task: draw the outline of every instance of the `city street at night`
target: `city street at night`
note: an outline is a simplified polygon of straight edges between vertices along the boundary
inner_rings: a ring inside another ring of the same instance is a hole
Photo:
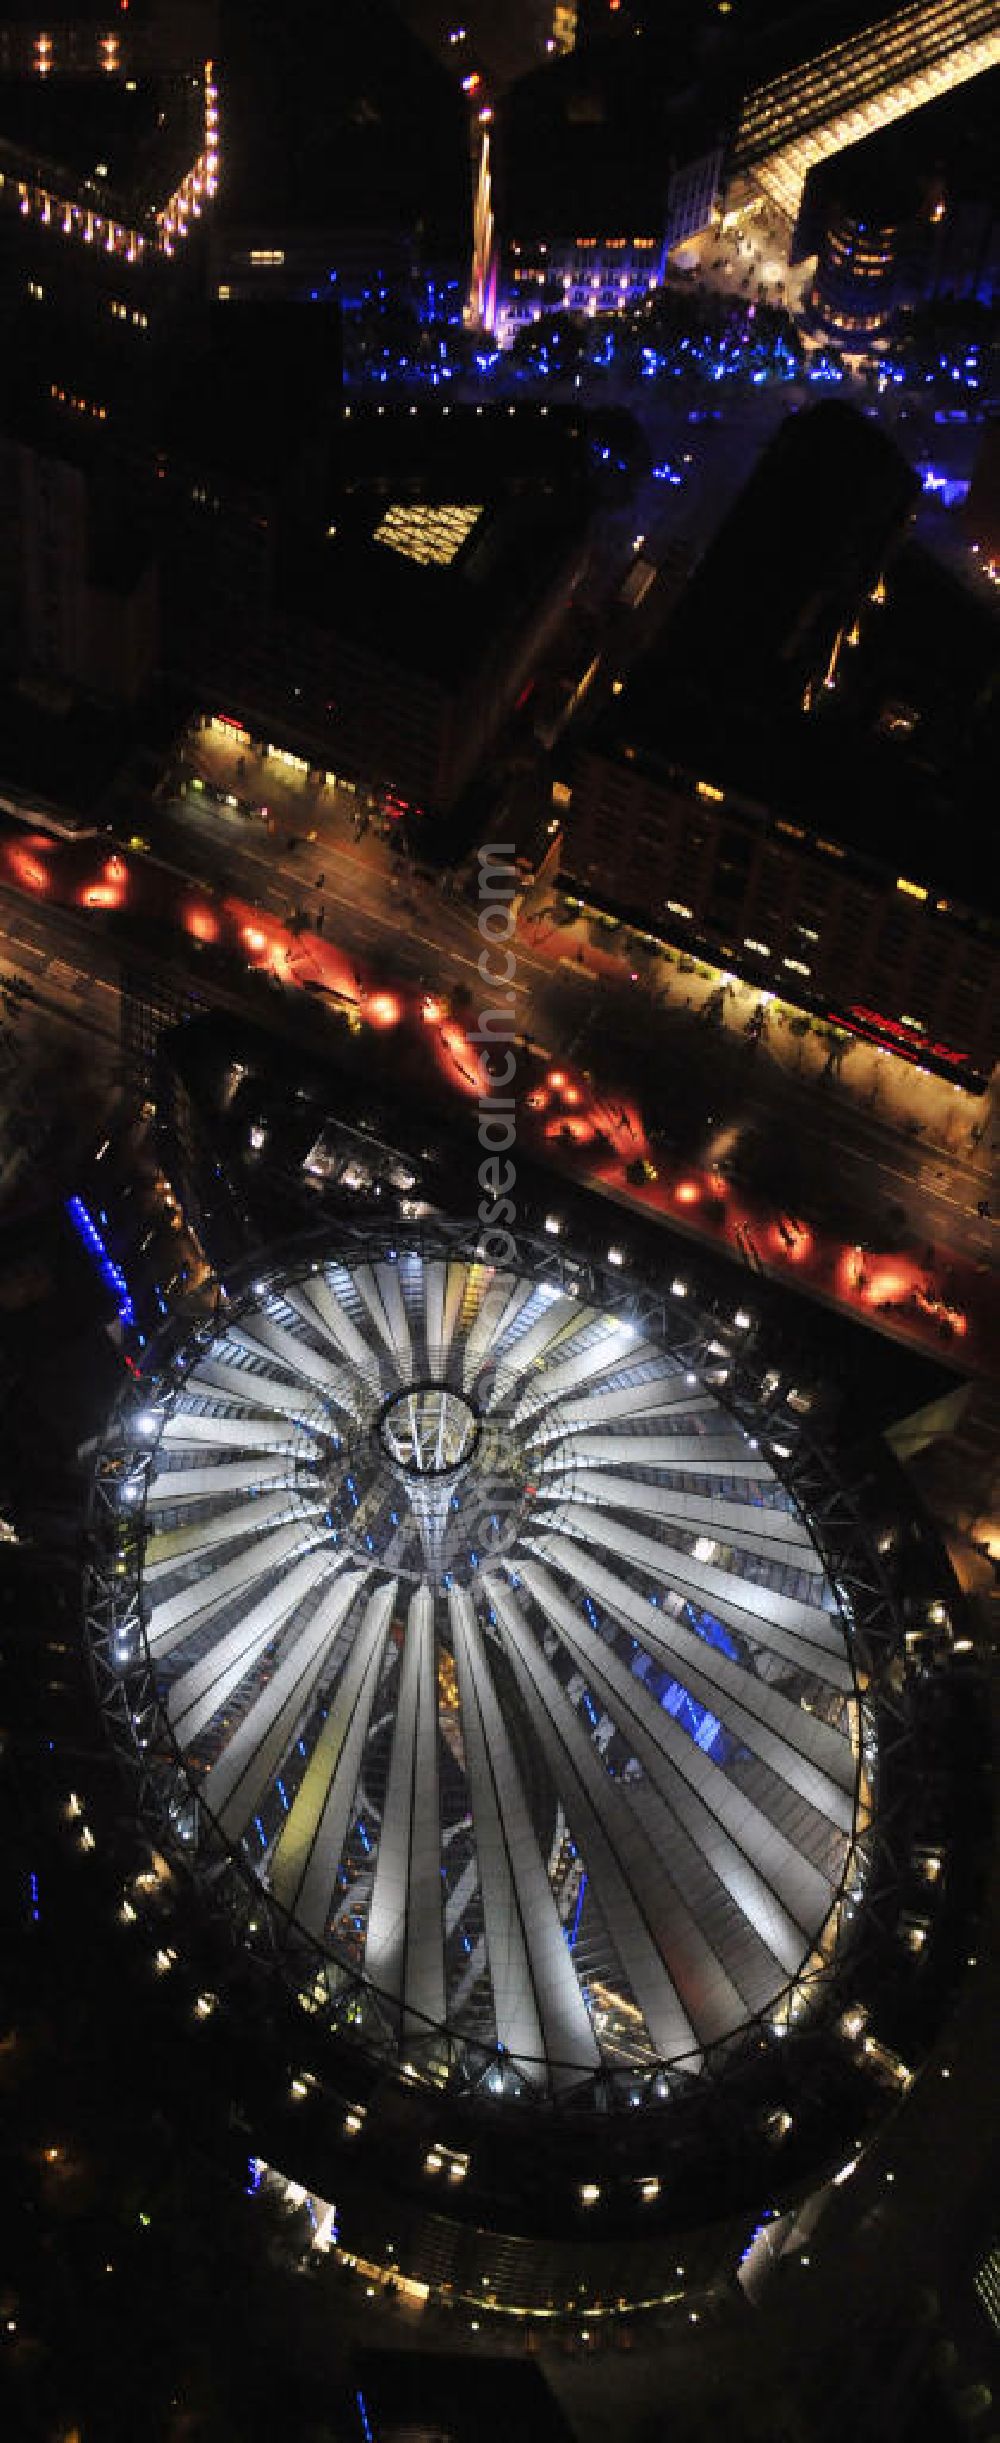
[[[593,945],[588,926],[555,926],[527,905],[521,914],[514,985],[522,1060],[519,1129],[529,1143],[540,1139],[547,1161],[590,1179],[608,1195],[727,1247],[737,1263],[785,1276],[861,1316],[977,1367],[989,1363],[993,1286],[985,1270],[994,1224],[975,1210],[992,1175],[989,1141],[970,1154],[968,1132],[980,1119],[979,1107],[960,1091],[859,1045],[834,1085],[821,1047],[791,1033],[793,1012],[759,1044],[748,1043],[744,1027],[760,996],[730,986],[728,1019],[709,1006],[721,987],[709,972],[691,977],[638,947],[618,953]],[[44,940],[49,910],[74,909],[79,934],[113,906],[120,939],[103,947],[107,983],[125,954],[130,918],[172,926],[176,961],[186,941],[229,948],[246,966],[269,970],[292,995],[320,985],[395,1045],[441,1009],[441,1080],[464,1097],[488,1091],[464,1032],[481,998],[475,913],[407,872],[383,842],[344,840],[344,814],[315,843],[302,836],[294,858],[241,844],[232,819],[189,811],[189,800],[158,819],[171,866],[143,853],[60,846],[39,834],[5,848],[6,883],[20,887],[26,950]],[[323,874],[324,932],[295,920],[304,889],[314,906],[318,875]],[[171,961],[170,935],[161,936],[160,957]]]

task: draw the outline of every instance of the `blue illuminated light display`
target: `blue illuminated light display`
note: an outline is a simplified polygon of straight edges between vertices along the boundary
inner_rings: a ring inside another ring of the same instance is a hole
[[[740,1661],[740,1649],[731,1636],[711,1614],[699,1611],[692,1603],[684,1605],[684,1614],[687,1622],[699,1637],[734,1661]]]
[[[84,1202],[77,1194],[67,1200],[67,1210],[73,1225],[98,1268],[106,1285],[116,1298],[118,1319],[124,1326],[135,1327],[135,1315],[133,1303],[124,1274],[110,1253],[106,1241]]]
[[[716,1715],[707,1707],[694,1698],[686,1688],[641,1648],[630,1658],[633,1674],[643,1681],[660,1704],[694,1743],[715,1762],[721,1764],[729,1762],[737,1751],[731,1738]]]

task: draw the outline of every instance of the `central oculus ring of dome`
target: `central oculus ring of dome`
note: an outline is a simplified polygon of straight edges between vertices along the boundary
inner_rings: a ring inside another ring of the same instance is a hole
[[[444,1384],[425,1381],[395,1395],[384,1407],[379,1422],[380,1438],[389,1457],[410,1478],[424,1479],[451,1476],[469,1462],[476,1448],[481,1430],[478,1412],[468,1400]]]

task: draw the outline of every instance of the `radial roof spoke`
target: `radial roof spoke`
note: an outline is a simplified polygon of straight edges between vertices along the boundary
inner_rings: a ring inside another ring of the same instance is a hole
[[[725,1700],[728,1718],[785,1779],[832,1821],[849,1829],[855,1768],[850,1738],[792,1701],[777,1688],[733,1662],[693,1633],[664,1608],[654,1607],[621,1578],[571,1542],[555,1536],[541,1536],[531,1548],[560,1567],[589,1595],[597,1597],[633,1630],[642,1648],[677,1662],[686,1681],[715,1704]],[[816,1669],[813,1658],[805,1657],[805,1668]]]
[[[588,1310],[582,1308],[565,1293],[556,1293],[533,1323],[515,1341],[508,1352],[498,1352],[497,1378],[490,1402],[492,1408],[501,1400],[508,1401],[515,1385],[543,1357],[550,1346],[570,1327],[577,1331],[593,1318]]]
[[[485,1928],[495,2002],[498,2043],[530,2078],[537,2078],[547,2056],[556,2085],[572,2084],[581,2072],[598,2067],[600,2054],[539,1853],[502,1710],[491,1677],[472,1601],[466,1589],[453,1589],[450,1598],[452,1632],[461,1698],[462,1726],[484,1901]]]
[[[322,1548],[306,1555],[278,1584],[172,1684],[167,1701],[167,1712],[180,1746],[190,1746],[262,1656],[301,1599],[332,1568],[329,1554]]]
[[[492,1574],[485,1580],[500,1617],[523,1695],[536,1712],[541,1742],[577,1840],[583,1847],[588,1874],[656,2050],[661,2056],[697,2054],[699,2043],[666,1967],[675,1913],[660,1859],[638,1824],[620,1786],[609,1778],[533,1635],[510,1587]]]
[[[277,1432],[273,1420],[226,1415],[211,1415],[192,1413],[179,1406],[175,1414],[166,1421],[162,1434],[162,1445],[169,1450],[193,1450],[204,1447],[233,1451],[262,1449],[273,1451],[277,1440],[311,1457],[318,1456],[320,1446],[309,1434],[299,1434],[290,1422]]]
[[[369,1725],[395,1593],[395,1580],[371,1593],[366,1603],[358,1632],[295,1801],[287,1817],[271,1864],[270,1883],[275,1897],[316,1940],[323,1937],[335,1894],[335,1885],[354,1802],[363,1748]]]
[[[679,1410],[683,1416],[694,1416],[707,1411],[718,1417],[717,1403],[709,1392],[689,1388],[685,1376],[676,1372],[662,1359],[653,1371],[644,1371],[644,1378],[620,1388],[588,1391],[585,1397],[566,1397],[529,1422],[525,1438],[529,1445],[571,1432],[579,1436],[582,1449],[584,1433],[590,1428],[620,1419],[631,1421],[641,1415],[657,1416]]]
[[[259,1487],[291,1484],[294,1479],[294,1467],[291,1449],[286,1448],[275,1455],[185,1469],[162,1469],[152,1477],[145,1496],[148,1505],[183,1504],[234,1494],[253,1496]]]
[[[357,1589],[357,1576],[352,1572],[334,1582],[302,1629],[286,1647],[280,1664],[242,1719],[234,1735],[207,1774],[202,1785],[202,1803],[214,1813],[226,1838],[236,1839],[245,1832],[279,1770],[324,1672],[328,1669],[332,1650]]]
[[[195,1520],[183,1527],[152,1532],[146,1542],[143,1563],[143,1581],[146,1589],[172,1573],[186,1561],[200,1559],[205,1553],[231,1542],[262,1534],[264,1529],[306,1514],[298,1496],[288,1491],[278,1491],[261,1496],[254,1504],[251,1517],[242,1503],[234,1503],[212,1520]]]
[[[557,1365],[538,1382],[529,1382],[514,1413],[518,1422],[524,1424],[531,1415],[555,1401],[579,1391],[582,1386],[618,1369],[626,1362],[634,1361],[645,1353],[644,1344],[637,1342],[633,1327],[627,1322],[613,1322],[598,1337]]]
[[[365,1968],[375,1985],[405,2007],[405,2028],[418,2036],[425,2021],[440,2023],[446,2012],[437,1745],[438,1741],[434,1605],[426,1585],[411,1598],[405,1636],[391,1760],[365,1948]]]
[[[279,1415],[308,1417],[313,1404],[303,1393],[301,1384],[291,1385],[246,1365],[238,1365],[219,1357],[206,1360],[192,1371],[189,1381],[195,1389],[221,1393],[240,1410],[245,1407]]]
[[[567,1502],[559,1505],[559,1526],[591,1547],[595,1544],[651,1572],[659,1583],[668,1584],[710,1607],[728,1604],[739,1610],[751,1634],[766,1637],[764,1623],[798,1639],[803,1661],[808,1662],[810,1648],[817,1668],[826,1665],[833,1684],[849,1690],[853,1680],[843,1652],[843,1636],[836,1615],[760,1584],[734,1571],[725,1570],[654,1537],[642,1535],[598,1507]]]
[[[571,1627],[565,1615],[559,1632],[631,1742],[643,1768],[768,1949],[790,1974],[799,1966],[807,1946],[805,1928],[825,1916],[832,1899],[830,1885],[738,1788],[729,1782],[725,1773],[678,1728],[677,1723],[581,1617]]]
[[[216,1566],[152,1607],[147,1630],[150,1647],[158,1659],[189,1634],[192,1625],[204,1626],[237,1593],[270,1571],[283,1567],[296,1553],[301,1553],[322,1538],[322,1528],[297,1518],[281,1526],[227,1562]]]
[[[317,1318],[334,1347],[374,1389],[378,1389],[379,1373],[377,1357],[351,1317],[347,1313],[326,1278],[319,1273],[304,1282],[299,1292],[289,1293],[299,1312]]]
[[[253,1354],[263,1352],[279,1358],[292,1374],[337,1403],[356,1412],[358,1405],[357,1388],[353,1377],[314,1349],[285,1325],[276,1322],[269,1314],[258,1314],[252,1323],[246,1322],[230,1327],[230,1338]]]
[[[463,1386],[466,1392],[472,1388],[484,1363],[496,1357],[519,1312],[532,1295],[531,1283],[515,1282],[510,1273],[496,1275],[488,1289],[466,1339],[463,1372]]]
[[[564,1489],[575,1501],[591,1499],[612,1509],[630,1510],[683,1529],[708,1530],[713,1539],[761,1557],[771,1558],[822,1578],[825,1567],[800,1522],[784,1511],[767,1511],[746,1501],[742,1502],[663,1489],[642,1481],[618,1478],[603,1469],[579,1465],[571,1452],[561,1453],[558,1464],[546,1468],[544,1480],[547,1499]]]

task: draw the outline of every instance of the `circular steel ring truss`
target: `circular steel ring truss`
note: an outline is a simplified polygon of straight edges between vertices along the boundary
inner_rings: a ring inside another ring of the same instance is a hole
[[[147,1386],[122,1398],[93,1474],[87,1625],[101,1703],[136,1778],[141,1812],[248,1940],[274,1954],[303,2001],[377,2060],[458,2090],[579,2104],[666,2100],[837,2007],[866,1926],[896,1881],[878,1802],[879,1741],[908,1736],[893,1682],[903,1625],[878,1554],[834,1468],[784,1416],[777,1425],[752,1340],[671,1294],[538,1241],[524,1243],[510,1276],[480,1264],[467,1226],[442,1224],[275,1249],[226,1283],[211,1322],[155,1352]],[[381,1430],[402,1393],[449,1388],[442,1468],[411,1464],[441,1410],[416,1417],[416,1443],[395,1465]]]

